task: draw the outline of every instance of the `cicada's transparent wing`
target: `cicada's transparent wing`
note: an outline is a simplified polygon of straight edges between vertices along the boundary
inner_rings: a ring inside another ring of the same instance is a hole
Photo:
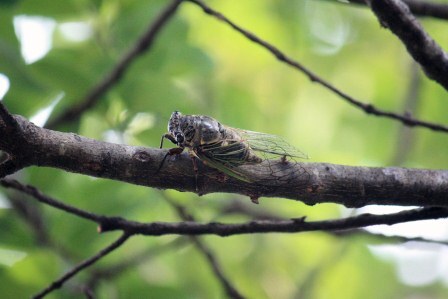
[[[261,162],[254,167],[256,171],[246,175],[255,183],[263,185],[275,185],[287,183],[291,183],[296,187],[300,188],[297,182],[305,182],[310,176],[298,160],[308,158],[308,156],[290,144],[279,136],[228,127],[227,130],[234,132],[230,135],[236,135],[241,138],[240,142],[248,146],[252,154],[257,156]],[[245,170],[238,170],[245,174]]]
[[[234,177],[243,181],[265,185],[276,185],[280,183],[291,182],[299,177],[307,174],[303,167],[295,161],[298,158],[306,158],[307,156],[295,148],[278,136],[226,127],[225,128],[225,138],[216,143],[206,144],[194,148],[194,151],[198,157],[211,167],[215,168],[228,175]],[[255,168],[247,166],[256,164]]]
[[[306,159],[309,157],[295,147],[291,145],[281,137],[274,135],[251,131],[232,128],[230,128],[239,134],[245,142],[247,142],[252,150],[263,153],[266,158],[292,157],[293,158]]]

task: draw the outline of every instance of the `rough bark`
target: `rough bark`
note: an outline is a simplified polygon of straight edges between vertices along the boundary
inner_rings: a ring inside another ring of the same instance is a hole
[[[9,130],[6,123],[0,121],[0,148],[10,154],[13,159],[25,161],[21,165],[59,168],[66,171],[127,182],[134,184],[166,189],[195,192],[201,195],[216,192],[236,193],[246,195],[255,200],[260,197],[279,197],[302,201],[311,205],[318,203],[331,202],[342,204],[348,207],[359,207],[371,204],[412,206],[448,206],[448,170],[426,170],[422,169],[358,167],[319,163],[299,163],[276,161],[266,161],[264,165],[244,165],[244,171],[251,174],[256,183],[249,183],[225,176],[218,171],[199,163],[199,175],[196,187],[195,176],[189,155],[184,153],[176,157],[169,157],[159,172],[156,171],[168,150],[109,143],[95,140],[70,133],[63,133],[38,127],[20,116],[15,116],[20,128],[19,133]],[[276,178],[280,177],[284,169],[288,169],[287,180],[278,179],[272,180],[269,173],[259,170],[267,168],[266,162],[276,172]]]

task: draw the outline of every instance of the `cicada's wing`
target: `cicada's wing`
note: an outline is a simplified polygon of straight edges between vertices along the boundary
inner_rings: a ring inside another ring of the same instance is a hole
[[[246,144],[240,140],[234,139],[226,139],[221,141],[205,145],[203,145],[198,148],[198,152],[202,153],[207,157],[215,161],[223,164],[229,167],[237,167],[247,163],[246,160],[248,153],[250,149],[247,144]]]
[[[196,155],[209,166],[215,168],[228,175],[246,182],[255,182],[261,184],[277,184],[282,181],[289,181],[302,174],[304,169],[295,163],[286,162],[286,159],[294,161],[295,158],[306,158],[307,156],[295,148],[278,136],[226,127],[225,128],[226,136],[218,142],[198,146],[193,149]],[[257,173],[249,173],[244,167],[239,167],[248,164],[257,164]]]
[[[247,142],[251,149],[257,152],[264,153],[263,156],[266,158],[272,158],[287,157],[303,159],[308,159],[308,156],[290,144],[282,138],[278,136],[274,135],[257,132],[238,129],[230,128],[239,134],[244,142]]]
[[[239,166],[245,164],[244,158],[248,149],[245,144],[235,140],[227,140],[200,146],[195,149],[195,154],[209,166],[217,169],[224,173],[246,182],[251,182],[251,180],[242,173],[236,169]]]
[[[249,147],[252,156],[256,156],[262,162],[257,165],[255,173],[246,174],[254,182],[261,185],[274,185],[286,183],[290,183],[297,188],[303,188],[310,176],[304,167],[296,160],[301,159],[306,159],[309,157],[279,136],[233,128],[228,127],[226,131],[233,131],[232,135],[237,135],[241,139],[241,143]]]

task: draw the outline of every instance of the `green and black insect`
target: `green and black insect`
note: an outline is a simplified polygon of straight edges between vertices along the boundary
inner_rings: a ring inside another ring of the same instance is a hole
[[[160,148],[162,148],[165,137],[179,147],[174,148],[169,151],[163,160],[159,168],[160,169],[168,156],[182,153],[186,147],[193,159],[193,166],[197,175],[197,166],[195,160],[196,157],[205,164],[233,177],[246,182],[254,182],[249,173],[244,172],[240,166],[251,164],[265,164],[270,168],[270,172],[275,171],[271,163],[262,163],[267,160],[276,158],[280,159],[280,163],[287,164],[289,159],[300,158],[307,158],[307,156],[278,136],[234,128],[222,124],[213,118],[202,115],[183,115],[179,112],[175,110],[172,114],[168,123],[168,132],[162,136]]]

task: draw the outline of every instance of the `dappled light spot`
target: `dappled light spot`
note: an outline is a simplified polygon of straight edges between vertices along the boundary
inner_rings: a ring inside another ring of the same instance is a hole
[[[46,123],[50,116],[56,106],[64,96],[64,92],[62,92],[57,95],[49,105],[37,111],[37,113],[33,115],[29,120],[39,127],[43,127]]]
[[[39,16],[32,16],[20,15],[13,18],[13,22],[16,35],[20,42],[21,48],[21,53],[23,58],[27,64],[31,64],[43,58],[51,50],[53,34],[56,24],[54,20],[50,18]]]
[[[92,28],[90,24],[86,22],[66,22],[61,24],[60,25],[59,23],[58,28],[64,38],[69,41],[76,42],[82,42],[87,40],[92,36],[93,32]]]
[[[9,267],[12,267],[13,265],[21,260],[27,256],[25,252],[0,248],[0,265],[5,265]]]
[[[10,86],[10,82],[8,77],[5,75],[1,73],[0,74],[0,101],[1,101],[8,91]]]

